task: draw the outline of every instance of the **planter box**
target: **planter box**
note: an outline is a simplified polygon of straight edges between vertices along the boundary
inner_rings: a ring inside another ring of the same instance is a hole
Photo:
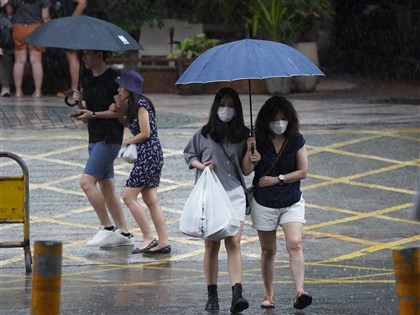
[[[137,70],[144,78],[143,90],[145,94],[152,93],[178,93],[178,89],[175,85],[175,83],[178,78],[177,69],[174,67],[156,67],[140,66]]]
[[[145,94],[150,93],[167,93],[190,94],[213,94],[223,87],[230,87],[234,89],[240,94],[248,94],[249,90],[249,85],[248,80],[243,80],[228,82],[221,82],[202,84],[194,84],[175,86],[175,83],[182,73],[188,66],[192,60],[188,59],[166,58],[156,57],[154,58],[113,58],[106,61],[110,64],[117,63],[122,65],[124,69],[131,69],[139,72],[144,78],[144,83],[143,90]],[[251,89],[253,94],[268,94],[265,80],[251,80]],[[156,62],[162,63],[165,62],[169,65],[157,65]],[[144,66],[144,63],[149,64]],[[124,71],[120,69],[118,71]]]
[[[296,92],[312,92],[314,91],[319,80],[319,76],[299,76],[292,78],[291,89]],[[319,68],[319,62],[317,46],[316,42],[301,42],[293,45],[294,48],[299,51],[315,64]]]

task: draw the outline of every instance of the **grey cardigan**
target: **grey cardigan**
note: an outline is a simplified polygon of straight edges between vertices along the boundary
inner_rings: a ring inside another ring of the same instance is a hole
[[[183,152],[186,163],[192,168],[191,164],[194,160],[198,160],[203,163],[212,160],[215,164],[214,171],[220,180],[225,190],[232,190],[242,185],[241,182],[243,179],[241,164],[242,158],[245,152],[246,140],[245,139],[238,143],[230,143],[225,141],[222,143],[226,152],[230,158],[236,165],[233,165],[226,156],[220,144],[213,141],[210,137],[206,138],[201,134],[201,127],[194,135],[187,144]],[[202,172],[197,169],[195,181],[197,181]],[[238,167],[239,173],[242,178],[241,180],[236,175],[235,167]]]

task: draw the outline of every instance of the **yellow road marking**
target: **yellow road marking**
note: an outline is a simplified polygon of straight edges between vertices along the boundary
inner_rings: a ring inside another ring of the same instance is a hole
[[[396,241],[377,245],[362,249],[351,253],[336,257],[332,257],[332,258],[321,261],[318,263],[328,262],[332,262],[341,261],[349,259],[353,259],[359,257],[372,253],[386,249],[394,249],[402,245],[414,242],[416,242],[420,241],[420,235],[416,235],[411,237],[400,239]]]

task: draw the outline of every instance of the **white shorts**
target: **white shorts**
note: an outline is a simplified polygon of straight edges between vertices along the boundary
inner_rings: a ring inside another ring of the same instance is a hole
[[[246,202],[244,190],[242,186],[240,186],[232,190],[228,190],[227,193],[233,206],[235,217],[241,221],[244,221],[245,219]]]
[[[277,227],[287,223],[294,222],[300,222],[304,224],[306,223],[305,216],[305,201],[302,197],[299,201],[292,205],[288,207],[282,208],[271,208],[263,206],[257,203],[255,199],[252,199],[251,206],[251,213],[252,227],[257,230],[262,231],[272,231],[277,229]]]

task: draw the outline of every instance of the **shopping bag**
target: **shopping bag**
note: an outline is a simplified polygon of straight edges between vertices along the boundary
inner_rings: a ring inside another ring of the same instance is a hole
[[[134,163],[137,159],[137,149],[136,144],[130,144],[129,146],[123,147],[119,150],[118,157],[123,159],[127,162],[130,163]]]
[[[239,230],[240,224],[240,220],[235,217],[234,213],[233,206],[227,193],[214,171],[210,171],[207,177],[207,183],[205,193],[206,193],[204,209],[205,209],[205,234],[204,238],[210,240],[219,241],[228,237],[236,235]]]
[[[180,230],[185,234],[192,236],[215,241],[219,241],[227,237],[236,235],[240,226],[240,220],[235,218],[233,212],[233,207],[227,194],[216,174],[208,168],[205,168],[184,206],[180,222]]]
[[[206,179],[208,172],[207,167],[197,181],[186,202],[184,205],[183,210],[181,216],[180,223],[179,227],[181,232],[187,235],[199,238],[204,238],[204,192],[206,183]]]

